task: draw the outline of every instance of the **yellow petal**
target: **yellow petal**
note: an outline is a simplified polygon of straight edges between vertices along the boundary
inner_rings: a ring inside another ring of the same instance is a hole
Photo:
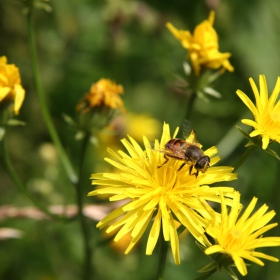
[[[262,142],[262,149],[264,150],[268,147],[270,140],[269,136],[265,135],[263,135]]]
[[[150,221],[150,219],[147,219],[145,223],[136,237],[133,238],[130,243],[125,252],[125,254],[128,254],[135,245],[139,240],[142,236],[146,229]]]
[[[258,114],[257,110],[255,106],[252,101],[248,98],[249,97],[240,90],[237,90],[236,92],[239,97],[243,102],[249,109],[253,114],[254,116]]]
[[[259,77],[260,89],[261,107],[263,109],[264,109],[267,103],[268,99],[268,93],[266,79],[264,75],[260,75]]]
[[[0,85],[0,101],[2,101],[9,93],[11,89],[8,87],[1,87]]]
[[[149,236],[146,249],[146,253],[147,255],[151,255],[155,247],[160,233],[161,223],[161,213],[159,210],[154,220]]]
[[[252,251],[252,255],[255,257],[262,258],[272,261],[277,262],[279,262],[279,259],[276,258],[266,254],[259,252],[254,251],[253,253]]]
[[[25,96],[25,91],[22,87],[21,85],[17,84],[15,84],[15,89],[14,87],[15,94],[14,107],[14,111],[17,116],[24,100]]]
[[[179,241],[177,232],[174,221],[171,217],[170,222],[170,240],[171,248],[175,263],[178,265],[180,264],[180,256],[179,245]]]
[[[258,125],[255,121],[248,119],[242,119],[241,121],[242,123],[253,127],[256,128],[258,127]]]
[[[241,275],[245,276],[247,273],[247,268],[245,263],[243,259],[240,257],[236,255],[233,255],[232,257],[235,264],[238,270],[241,274]]]
[[[258,110],[262,110],[263,109],[262,107],[260,95],[259,91],[253,79],[251,78],[249,78],[249,81],[255,97],[256,101],[256,106]]]
[[[224,249],[219,245],[214,245],[209,247],[203,252],[207,255],[220,252],[224,252]]]
[[[269,99],[269,102],[268,111],[271,111],[273,109],[275,102],[277,99],[279,95],[280,91],[280,77],[278,77],[276,84],[271,95]]]
[[[104,227],[113,220],[114,220],[119,217],[125,213],[122,209],[121,207],[119,208],[118,208],[113,211],[108,215],[101,221],[95,226],[98,228],[102,228]]]

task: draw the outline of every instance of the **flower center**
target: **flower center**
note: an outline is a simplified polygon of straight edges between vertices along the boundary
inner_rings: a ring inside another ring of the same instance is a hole
[[[239,229],[237,228],[233,228],[229,230],[225,236],[225,244],[226,244],[225,248],[228,252],[232,252],[238,250],[240,247],[242,243],[243,232]]]
[[[276,106],[273,111],[265,116],[263,120],[262,126],[263,128],[264,134],[268,134],[266,135],[272,140],[274,140],[279,141],[280,137],[280,114],[278,108],[276,111]]]

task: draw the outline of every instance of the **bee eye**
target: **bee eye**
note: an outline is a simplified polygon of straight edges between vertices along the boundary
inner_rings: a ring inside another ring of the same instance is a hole
[[[204,172],[210,167],[210,158],[207,156],[202,157],[198,162],[197,160],[197,163],[195,165],[195,167],[196,169],[201,171]]]

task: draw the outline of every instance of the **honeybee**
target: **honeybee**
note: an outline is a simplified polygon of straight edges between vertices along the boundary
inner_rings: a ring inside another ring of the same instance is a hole
[[[197,140],[195,131],[192,125],[188,120],[184,120],[182,128],[183,135],[185,140],[178,138],[174,138],[168,141],[165,145],[164,149],[159,151],[164,153],[165,162],[161,166],[165,164],[171,158],[183,161],[183,162],[178,171],[182,169],[186,164],[190,165],[189,174],[192,175],[198,176],[199,172],[205,173],[210,166],[210,160],[209,156],[205,155],[201,148],[201,146]],[[192,173],[194,167],[197,172]]]

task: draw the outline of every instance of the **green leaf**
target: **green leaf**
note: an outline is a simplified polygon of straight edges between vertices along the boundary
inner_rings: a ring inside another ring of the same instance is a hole
[[[68,115],[63,113],[62,116],[64,120],[69,126],[73,127],[77,127],[77,125],[75,121]]]
[[[241,132],[241,135],[242,133],[244,137],[248,139],[248,140],[252,142],[251,139],[252,139],[249,134],[242,130],[242,128],[238,126],[235,127]]]
[[[209,84],[215,81],[222,73],[222,71],[218,70],[219,71],[215,71],[214,73],[210,75],[208,80],[209,82]]]
[[[183,64],[183,69],[187,77],[188,76],[191,74],[191,67],[189,63],[185,62]]]
[[[210,87],[205,87],[203,90],[206,94],[210,95],[218,99],[222,98],[222,95],[217,91]]]
[[[202,252],[204,252],[206,248],[206,247],[201,244],[197,241],[195,241],[195,243],[199,248]]]
[[[26,123],[22,121],[15,119],[10,119],[7,121],[7,125],[12,126],[24,126]]]
[[[226,269],[225,270],[230,274],[231,278],[235,279],[233,280],[238,280],[238,278],[232,269],[228,266],[224,268]]]
[[[90,138],[90,143],[95,146],[99,146],[99,142],[97,138],[98,137],[96,137],[92,135]]]
[[[42,2],[36,1],[34,5],[34,7],[40,9],[44,9],[45,11],[50,13],[51,11],[52,13],[52,8],[48,3],[44,2]]]
[[[75,135],[75,140],[80,141],[78,140],[82,140],[85,136],[85,132],[83,131],[78,131]]]
[[[279,160],[280,160],[280,158],[278,154],[276,152],[269,148],[268,148],[265,150],[264,151],[273,156]]]
[[[197,92],[197,96],[206,103],[209,103],[210,101],[205,95],[202,91],[198,90]]]
[[[252,146],[256,146],[254,142],[250,141],[244,146],[247,147]]]
[[[4,137],[5,133],[5,128],[4,127],[0,127],[0,140],[1,142]]]
[[[178,228],[177,231],[178,236],[179,235],[187,228],[185,226],[181,224]]]
[[[211,271],[212,270],[216,268],[217,266],[218,265],[214,262],[212,262],[208,264],[201,269],[198,270],[198,272],[202,273]]]

